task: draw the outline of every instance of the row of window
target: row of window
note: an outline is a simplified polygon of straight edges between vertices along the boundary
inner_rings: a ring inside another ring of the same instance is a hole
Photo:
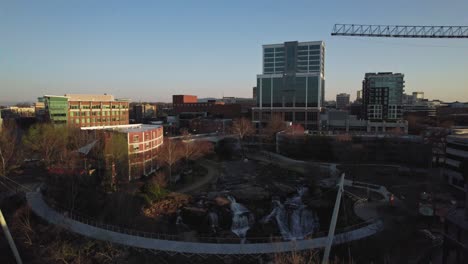
[[[72,109],[109,109],[128,109],[128,105],[123,105],[120,104],[116,105],[81,105],[81,108],[80,105],[70,105],[69,108]]]
[[[88,112],[70,112],[70,116],[72,117],[89,116],[123,116],[128,115],[128,113],[127,111],[115,112],[108,111],[98,112],[92,112],[86,111]]]
[[[284,47],[280,47],[276,48],[266,48],[265,47],[264,52],[284,52]]]
[[[154,130],[152,133],[152,138],[155,139],[156,137],[160,137],[162,136],[162,132],[160,133],[156,133]],[[134,135],[132,139],[132,142],[140,142],[140,139],[139,135]],[[145,136],[145,141],[150,140],[150,138],[148,133],[146,133]]]
[[[181,104],[174,104],[174,107],[187,107],[185,106],[194,107],[205,107],[212,106],[215,104],[211,103],[185,103]]]
[[[79,118],[74,119],[75,124],[95,123],[108,122],[117,122],[124,121],[127,119],[123,119],[116,117],[118,118],[113,117],[115,118]]]

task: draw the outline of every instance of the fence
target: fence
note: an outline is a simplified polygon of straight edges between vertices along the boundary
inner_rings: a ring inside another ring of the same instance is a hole
[[[54,202],[53,209],[54,209],[66,217],[81,223],[114,232],[135,236],[162,240],[179,241],[190,242],[224,244],[239,244],[242,240],[239,238],[227,238],[217,237],[212,235],[202,234],[189,238],[185,237],[184,233],[178,234],[156,233],[121,227],[116,225],[108,224],[100,222],[75,212],[71,213]],[[358,224],[349,226],[336,230],[335,235],[340,234],[368,226],[378,221],[378,218],[374,218]],[[270,236],[268,237],[247,237],[248,243],[267,243],[280,242],[285,240],[280,236]],[[318,238],[327,236],[327,231],[321,231],[305,238],[306,239]]]

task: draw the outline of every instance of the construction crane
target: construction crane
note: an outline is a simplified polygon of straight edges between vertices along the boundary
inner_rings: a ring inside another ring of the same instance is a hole
[[[376,37],[385,37],[408,38],[468,38],[468,26],[419,26],[397,25],[372,25],[350,24],[335,24],[331,36],[353,36]]]

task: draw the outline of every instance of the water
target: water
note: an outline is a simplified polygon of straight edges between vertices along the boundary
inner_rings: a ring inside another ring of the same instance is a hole
[[[208,219],[209,221],[210,227],[213,233],[215,233],[217,232],[218,224],[218,216],[215,212],[211,211],[208,215]]]
[[[271,213],[263,218],[261,222],[268,222],[274,219],[284,240],[289,240],[304,239],[306,236],[311,234],[319,229],[319,222],[316,214],[307,208],[302,202],[303,195],[307,192],[307,188],[303,187],[299,187],[296,195],[286,200],[284,204],[277,200],[273,200],[274,208]]]
[[[240,238],[241,238],[241,242],[244,243],[245,241],[246,236],[247,232],[250,228],[251,223],[253,222],[253,218],[250,212],[246,207],[241,204],[237,203],[234,197],[230,196],[228,196],[228,200],[231,202],[230,207],[233,216],[232,221],[231,231],[235,234]]]

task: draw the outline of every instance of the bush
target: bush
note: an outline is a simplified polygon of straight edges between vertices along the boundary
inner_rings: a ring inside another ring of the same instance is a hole
[[[159,201],[165,198],[169,192],[159,184],[154,181],[149,181],[143,185],[141,189],[141,195],[147,205],[151,205],[154,201],[155,202]]]

